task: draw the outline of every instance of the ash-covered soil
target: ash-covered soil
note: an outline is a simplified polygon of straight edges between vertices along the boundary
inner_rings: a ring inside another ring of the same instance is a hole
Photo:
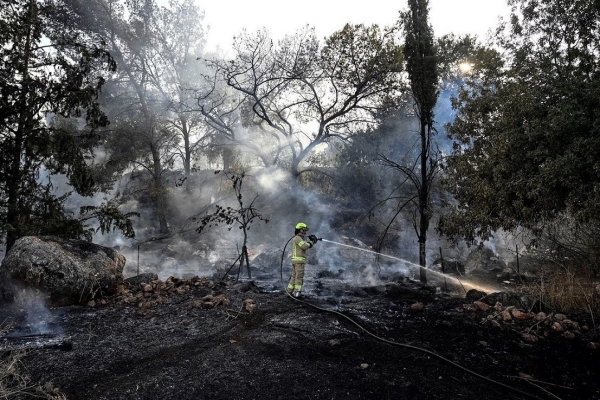
[[[581,330],[571,339],[549,330],[533,343],[523,339],[523,328],[534,326],[529,332],[536,333],[535,322],[486,323],[486,316],[492,313],[465,306],[466,300],[441,295],[427,287],[405,281],[382,286],[332,290],[325,297],[314,294],[298,302],[279,291],[264,291],[250,282],[210,287],[199,285],[162,297],[160,301],[141,307],[139,303],[116,298],[104,305],[57,308],[52,310],[51,330],[58,334],[60,345],[46,345],[29,351],[22,361],[33,382],[51,383],[69,399],[384,399],[589,399],[600,399],[600,351],[588,348],[588,343],[598,339],[593,329]],[[206,296],[228,300],[208,304]],[[579,325],[591,323],[579,319]],[[333,312],[314,308],[310,304]]]

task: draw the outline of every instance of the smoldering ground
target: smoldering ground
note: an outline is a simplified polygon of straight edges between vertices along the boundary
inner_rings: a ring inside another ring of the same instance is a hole
[[[528,327],[519,323],[494,325],[482,322],[487,313],[465,310],[465,300],[436,295],[431,289],[409,281],[382,286],[347,286],[343,280],[328,279],[326,291],[312,293],[305,301],[321,308],[340,312],[376,336],[404,345],[399,347],[375,339],[345,318],[292,300],[281,292],[265,291],[246,282],[207,289],[204,285],[168,295],[166,300],[149,307],[118,300],[104,306],[55,309],[73,346],[67,351],[48,348],[31,351],[22,361],[34,383],[49,382],[69,399],[145,399],[150,398],[215,399],[282,398],[294,392],[294,397],[320,399],[343,398],[383,398],[445,399],[449,397],[466,397],[491,399],[528,398],[596,399],[600,396],[597,364],[599,354],[586,348],[589,333],[570,340],[553,333],[535,343],[524,341],[517,330]],[[228,303],[210,307],[200,305],[208,294],[226,296]],[[453,363],[506,385],[498,386],[458,367]],[[452,362],[445,362],[417,349],[434,352]]]

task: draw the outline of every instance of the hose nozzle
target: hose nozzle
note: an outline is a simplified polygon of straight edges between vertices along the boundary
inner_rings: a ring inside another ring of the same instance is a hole
[[[319,238],[315,235],[310,235],[308,239],[314,242],[315,242],[323,240],[322,238]]]

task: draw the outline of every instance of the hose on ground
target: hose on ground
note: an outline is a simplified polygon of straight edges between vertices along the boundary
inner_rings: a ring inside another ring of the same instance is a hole
[[[286,290],[286,286],[283,280],[283,263],[287,246],[293,238],[292,236],[286,243],[283,248],[281,257],[280,272],[281,282],[284,292],[293,300],[299,303],[307,305],[315,309],[335,314],[340,316],[352,323],[369,336],[377,340],[388,344],[424,353],[440,360],[448,364],[474,376],[486,381],[502,387],[511,391],[532,399],[541,400],[539,397],[525,392],[477,373],[450,360],[436,353],[426,349],[406,344],[395,342],[378,336],[372,333],[348,316],[340,312],[334,310],[323,308],[293,296]]]

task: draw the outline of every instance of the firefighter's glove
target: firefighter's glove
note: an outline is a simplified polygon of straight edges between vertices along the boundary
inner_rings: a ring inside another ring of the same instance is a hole
[[[309,238],[310,242],[314,245],[318,240],[318,238],[314,235],[310,235]]]

